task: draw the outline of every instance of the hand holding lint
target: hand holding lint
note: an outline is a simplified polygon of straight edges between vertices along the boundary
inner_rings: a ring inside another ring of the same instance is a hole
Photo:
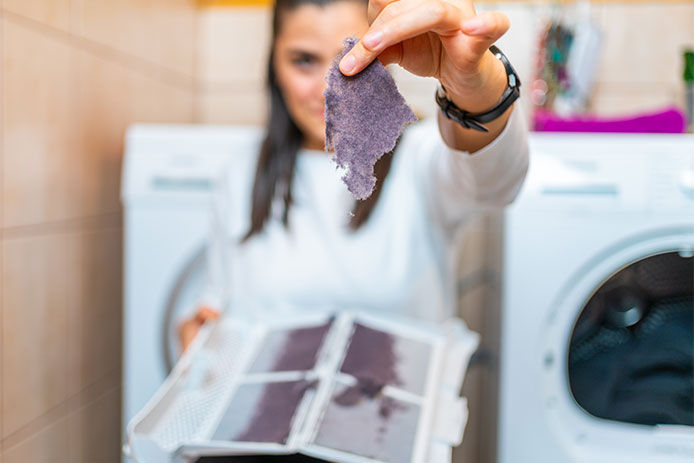
[[[357,74],[377,57],[384,65],[395,63],[416,75],[436,78],[442,83],[453,100],[461,102],[461,107],[471,112],[484,111],[496,102],[506,86],[506,77],[503,64],[487,49],[509,29],[509,18],[502,13],[494,12],[476,14],[472,0],[370,0],[368,8],[369,30],[348,54],[340,61],[340,69],[346,75]]]

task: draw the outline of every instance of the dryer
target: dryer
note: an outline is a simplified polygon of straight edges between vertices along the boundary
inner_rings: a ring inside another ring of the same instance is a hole
[[[145,124],[132,127],[127,131],[123,172],[122,195],[124,206],[124,289],[122,421],[123,436],[126,424],[147,402],[167,376],[178,355],[176,325],[182,315],[195,309],[207,282],[208,266],[205,251],[210,232],[211,218],[218,180],[222,178],[229,158],[236,149],[246,149],[240,144],[255,140],[247,134],[261,130],[256,128]]]
[[[531,134],[531,169],[518,199],[506,212],[498,456],[502,463],[621,462],[694,462],[694,408],[688,410],[694,388],[692,373],[694,310],[694,135]]]

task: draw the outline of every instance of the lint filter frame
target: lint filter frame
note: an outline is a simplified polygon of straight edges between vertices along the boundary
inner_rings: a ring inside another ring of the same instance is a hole
[[[132,458],[139,463],[156,463],[192,459],[202,456],[282,454],[300,453],[328,461],[347,463],[396,463],[391,459],[378,459],[341,449],[332,448],[316,442],[337,387],[355,385],[355,378],[340,371],[357,325],[389,334],[396,339],[416,342],[429,347],[428,365],[423,390],[418,393],[402,389],[408,385],[386,385],[378,395],[420,407],[409,461],[416,463],[450,463],[451,448],[461,442],[467,418],[467,401],[458,395],[471,356],[479,342],[479,336],[468,329],[462,320],[454,318],[439,324],[352,311],[335,314],[295,313],[268,315],[266,319],[247,320],[228,318],[204,327],[162,385],[142,410],[132,419],[127,428],[127,447]],[[305,390],[291,419],[288,436],[285,443],[212,440],[239,389],[244,386],[263,385],[290,381],[306,381],[315,385]],[[277,332],[321,326],[329,323],[329,329],[324,335],[312,369],[301,371],[250,372],[254,363],[271,341],[269,337]]]

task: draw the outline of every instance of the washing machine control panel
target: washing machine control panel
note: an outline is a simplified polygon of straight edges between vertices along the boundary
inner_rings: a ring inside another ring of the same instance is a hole
[[[604,211],[612,213],[642,212],[649,209],[655,212],[690,210],[694,216],[694,135],[553,134],[532,134],[530,138],[531,159],[528,177],[515,207],[562,211],[572,213]]]
[[[133,126],[129,129],[126,138],[126,153],[123,169],[122,197],[124,202],[148,200],[182,201],[199,200],[213,194],[231,156],[238,150],[249,144],[249,151],[260,135],[259,128],[185,125],[170,126],[141,124]]]

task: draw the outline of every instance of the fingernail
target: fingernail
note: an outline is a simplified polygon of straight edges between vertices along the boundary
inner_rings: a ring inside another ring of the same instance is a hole
[[[374,31],[367,34],[362,40],[363,44],[369,48],[374,49],[380,44],[383,38],[383,33],[380,31]]]
[[[340,63],[340,67],[341,71],[345,74],[349,74],[350,73],[355,69],[356,65],[356,60],[354,56],[350,54],[343,58]]]
[[[484,26],[484,22],[481,18],[477,17],[473,17],[463,22],[462,26],[465,32],[474,34],[480,32]]]

